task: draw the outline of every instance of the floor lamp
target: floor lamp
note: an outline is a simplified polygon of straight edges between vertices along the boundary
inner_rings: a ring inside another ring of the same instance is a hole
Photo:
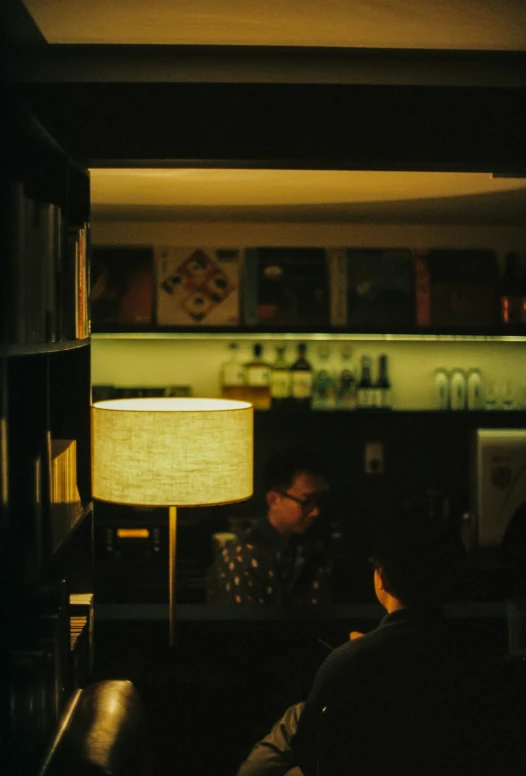
[[[169,506],[169,539],[170,645],[174,645],[176,586],[176,529],[177,507],[215,505],[245,500],[253,494],[253,407],[249,403],[217,399],[181,398],[139,398],[101,401],[92,405],[92,489],[94,497],[107,502],[139,506]]]

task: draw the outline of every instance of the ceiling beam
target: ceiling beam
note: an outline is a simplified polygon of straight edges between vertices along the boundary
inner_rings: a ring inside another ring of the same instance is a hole
[[[395,85],[418,86],[526,87],[526,52],[335,48],[223,46],[51,44],[39,49],[19,47],[10,58],[10,78],[15,82],[66,83],[249,83]]]
[[[454,171],[518,174],[526,172],[526,89],[430,86],[311,84],[104,83],[19,84],[17,89],[31,110],[60,145],[75,158],[90,166],[204,166],[324,169]]]

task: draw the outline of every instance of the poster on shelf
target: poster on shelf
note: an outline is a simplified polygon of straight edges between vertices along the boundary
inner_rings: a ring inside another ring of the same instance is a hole
[[[419,249],[414,251],[415,270],[417,278],[417,291],[416,322],[418,327],[434,327],[444,329],[459,327],[490,328],[497,325],[499,320],[499,312],[497,292],[498,284],[498,262],[496,253],[491,250],[459,249]]]
[[[359,330],[388,330],[387,327],[402,328],[413,327],[415,323],[415,278],[411,251],[407,249],[343,248],[328,248],[331,296],[331,325],[350,327]]]
[[[287,326],[312,328],[317,326],[326,327],[329,323],[329,282],[326,252],[324,248],[310,247],[261,247],[245,249],[244,286],[244,302],[245,324],[250,325],[261,325],[268,328]]]
[[[155,248],[156,321],[159,326],[239,326],[239,282],[241,253],[239,249],[197,248],[184,248],[165,246]]]
[[[91,262],[91,304],[92,326],[95,331],[103,331],[105,326],[126,325],[139,326],[148,326],[152,324],[153,302],[153,249],[149,247],[119,246],[93,246]]]

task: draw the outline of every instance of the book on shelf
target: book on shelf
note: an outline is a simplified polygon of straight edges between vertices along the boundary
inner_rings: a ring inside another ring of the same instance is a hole
[[[9,194],[9,213],[8,222],[10,226],[9,240],[9,293],[5,299],[10,301],[9,319],[7,323],[8,338],[12,342],[21,344],[27,342],[27,305],[26,250],[26,199],[22,180],[11,183]]]
[[[94,330],[103,330],[106,325],[127,325],[148,326],[152,324],[154,284],[153,279],[153,248],[118,246],[94,246],[92,249],[90,279],[91,287],[91,311]]]
[[[158,246],[155,250],[156,323],[160,326],[238,326],[240,317],[239,290],[241,251],[236,248],[229,249],[209,248],[184,248],[165,246]]]
[[[17,553],[17,558],[13,560],[13,565],[18,581],[27,589],[39,579],[44,558],[43,531],[42,468],[42,456],[29,454],[19,460],[17,481],[14,487],[17,492],[12,494],[17,505],[16,516],[12,526],[13,552]]]
[[[77,285],[77,322],[76,339],[84,339],[88,337],[90,333],[90,329],[88,307],[88,298],[89,294],[88,281],[88,259],[87,254],[88,226],[86,222],[82,226],[78,227],[78,262]]]
[[[263,325],[270,328],[285,326],[301,327],[326,326],[329,322],[329,279],[326,252],[324,248],[278,247],[260,247],[245,250],[244,261],[244,311],[246,325]]]
[[[61,275],[61,291],[63,319],[62,324],[63,339],[85,339],[90,334],[88,303],[88,269],[87,254],[88,224],[80,226],[67,227],[66,246]]]
[[[52,551],[58,547],[61,542],[69,533],[83,513],[83,507],[77,484],[77,458],[76,439],[51,439],[51,448],[50,494],[51,510],[51,539]]]
[[[60,270],[60,253],[62,241],[62,226],[60,207],[52,202],[39,201],[27,195],[23,181],[17,181],[11,184],[9,195],[9,266],[7,273],[9,288],[9,308],[8,335],[11,342],[21,344],[55,342],[60,338],[58,289]]]
[[[437,327],[445,329],[464,326],[468,327],[485,328],[497,325],[499,321],[499,311],[497,290],[498,272],[498,262],[496,253],[490,250],[458,249],[419,249],[414,251],[414,259],[417,282],[416,324],[421,327]]]
[[[415,278],[412,254],[409,249],[340,248],[328,248],[328,255],[330,271],[331,307],[330,321],[332,326],[345,326],[359,329],[384,330],[388,327],[413,327],[415,323]]]
[[[48,342],[53,342],[57,340],[58,329],[57,322],[57,303],[56,294],[58,271],[58,252],[57,247],[58,237],[56,233],[57,223],[56,211],[58,207],[51,203],[36,203],[36,230],[38,239],[36,260],[40,268],[40,299],[39,326],[41,333],[41,341]]]
[[[72,676],[75,687],[81,686],[88,680],[92,673],[94,665],[94,622],[93,593],[71,593],[69,597],[70,629],[70,648],[72,655]]]

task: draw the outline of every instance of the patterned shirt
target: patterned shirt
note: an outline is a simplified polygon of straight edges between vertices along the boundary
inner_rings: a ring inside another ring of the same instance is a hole
[[[208,575],[207,588],[207,602],[217,604],[236,604],[315,605],[331,603],[329,585],[331,568],[322,543],[318,540],[302,538],[287,540],[276,531],[265,517],[241,536],[228,542],[218,554]]]

